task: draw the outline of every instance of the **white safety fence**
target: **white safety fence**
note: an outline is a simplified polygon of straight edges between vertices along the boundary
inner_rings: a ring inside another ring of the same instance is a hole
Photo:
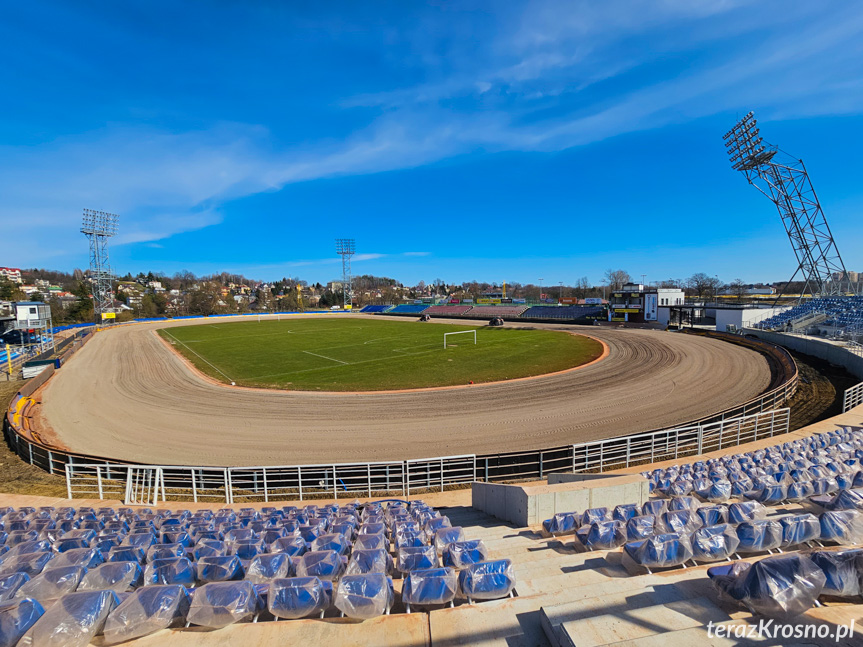
[[[542,478],[552,472],[600,472],[709,452],[789,432],[790,411],[786,408],[716,422],[632,435],[546,449],[482,456],[471,454],[399,461],[339,464],[239,467],[230,468],[96,463],[69,463],[65,465],[68,498],[120,499],[129,504],[155,504],[161,500],[191,500],[195,502],[262,502],[327,498],[348,499],[359,497],[394,496],[408,497],[416,493],[440,492],[476,481],[513,481]]]
[[[843,405],[843,413],[848,411],[857,406],[863,405],[863,382],[846,390],[844,394]]]
[[[612,438],[573,445],[573,472],[595,471],[601,472],[705,453],[789,432],[790,409],[785,408],[711,423]]]

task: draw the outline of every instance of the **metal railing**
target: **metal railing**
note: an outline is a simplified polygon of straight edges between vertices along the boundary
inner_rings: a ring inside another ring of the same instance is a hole
[[[669,460],[675,460],[685,456],[698,455],[788,432],[790,420],[790,409],[786,408],[707,424],[690,426],[581,443],[573,446],[572,472],[594,471],[601,472]]]
[[[848,411],[857,406],[863,405],[863,382],[855,386],[851,387],[844,392],[843,405],[843,413]]]

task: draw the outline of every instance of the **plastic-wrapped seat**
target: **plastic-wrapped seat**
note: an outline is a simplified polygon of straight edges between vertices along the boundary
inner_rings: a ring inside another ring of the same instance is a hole
[[[752,521],[743,522],[737,526],[737,535],[740,541],[737,549],[739,553],[755,553],[765,551],[769,552],[782,546],[783,534],[782,526],[778,521],[763,519],[757,519]]]
[[[863,492],[852,490],[842,490],[833,496],[825,495],[812,497],[812,501],[828,511],[845,510],[863,510]]]
[[[249,563],[245,570],[245,579],[255,584],[262,584],[270,582],[275,579],[279,579],[289,577],[291,573],[292,564],[289,556],[283,553],[266,553],[255,556]]]
[[[283,553],[293,557],[302,555],[307,549],[305,541],[299,535],[290,535],[276,540],[270,545],[269,550],[273,552]]]
[[[133,561],[139,564],[143,564],[145,557],[145,552],[143,548],[139,547],[121,546],[111,548],[107,554],[107,561],[112,562]]]
[[[487,600],[503,598],[511,595],[516,583],[516,579],[511,560],[503,559],[474,564],[461,571],[458,576],[459,586],[462,592],[470,602],[474,600]]]
[[[161,559],[148,564],[145,569],[144,578],[144,586],[156,584],[178,584],[186,586],[194,586],[196,578],[194,566],[191,561],[184,557],[179,557],[175,558]]]
[[[615,507],[612,513],[612,519],[620,521],[624,523],[630,519],[641,514],[640,508],[639,504],[631,503],[629,504],[620,504]]]
[[[811,514],[788,515],[779,519],[783,532],[782,543],[781,547],[784,548],[801,544],[807,544],[820,538],[820,526],[819,519],[815,516]]]
[[[345,575],[354,575],[378,572],[378,573],[391,574],[393,570],[393,560],[390,554],[386,551],[382,549],[376,549],[372,550],[355,550],[352,552],[345,571]]]
[[[116,644],[144,636],[166,628],[184,626],[190,603],[190,597],[185,587],[178,585],[153,585],[139,589],[124,599],[122,603],[110,613],[104,627],[105,644]]]
[[[443,552],[443,566],[448,566],[460,570],[472,564],[488,560],[488,550],[483,541],[479,539],[450,543]]]
[[[333,550],[342,555],[346,554],[350,549],[351,543],[343,534],[325,534],[318,537],[311,543],[311,551]]]
[[[597,550],[609,550],[623,545],[626,541],[626,531],[623,522],[615,520],[607,521],[594,522],[589,525],[582,526],[576,531],[576,536],[579,541],[588,551]]]
[[[693,550],[689,537],[678,533],[665,533],[637,541],[626,543],[623,547],[626,554],[637,564],[643,566],[650,572],[650,568],[664,568],[682,565],[693,557]]]
[[[323,581],[316,577],[275,578],[270,584],[267,599],[267,608],[275,618],[296,619],[318,615],[322,617],[332,604],[332,582]]]
[[[381,549],[389,550],[390,542],[389,538],[382,534],[361,534],[356,537],[354,541],[353,548],[362,550]]]
[[[102,629],[109,614],[119,603],[119,599],[114,591],[88,591],[70,593],[62,597],[49,607],[24,635],[16,647],[86,647]]]
[[[749,499],[768,505],[775,505],[787,499],[788,494],[787,489],[787,485],[783,483],[765,483],[763,486],[746,493],[744,496]]]
[[[297,576],[304,577],[309,577],[314,576],[324,580],[332,581],[337,579],[341,576],[345,566],[345,562],[339,554],[335,551],[311,551],[304,554],[297,560],[295,568]]]
[[[22,554],[7,558],[0,563],[0,576],[15,573],[25,573],[31,578],[41,573],[48,563],[54,559],[54,553],[41,551],[39,552]]]
[[[843,598],[853,598],[863,594],[863,573],[858,569],[863,567],[863,550],[857,548],[856,550],[834,551],[816,551],[808,554],[809,558],[820,568],[825,575],[826,579],[822,594]]]
[[[187,615],[187,619],[190,624],[212,628],[221,628],[240,621],[251,620],[257,613],[263,609],[263,602],[252,583],[247,581],[210,582],[195,590]]]
[[[668,509],[668,501],[659,499],[651,499],[642,504],[641,509],[642,515],[650,515],[657,517]]]
[[[693,557],[696,561],[705,562],[718,561],[730,558],[735,552],[739,544],[739,539],[733,527],[729,524],[719,524],[701,528],[695,531],[691,538]]]
[[[626,537],[627,541],[636,541],[650,537],[656,534],[656,518],[651,514],[645,514],[634,518],[626,522]]]
[[[63,567],[47,567],[41,573],[22,585],[15,594],[15,598],[32,598],[44,604],[76,590],[86,570],[81,566],[65,566]]]
[[[336,607],[345,616],[356,619],[368,619],[389,613],[393,603],[394,595],[391,581],[384,573],[370,573],[359,575],[345,575],[341,579],[336,590],[334,603]]]
[[[727,506],[721,505],[714,505],[710,506],[705,506],[697,509],[696,512],[699,518],[701,519],[703,526],[713,526],[728,523],[728,510]]]
[[[826,576],[816,564],[805,555],[792,553],[765,558],[751,565],[745,562],[708,568],[708,575],[721,593],[747,607],[751,612],[773,618],[788,619],[799,617],[814,605],[826,582]]]
[[[451,543],[465,541],[466,539],[463,529],[457,526],[455,527],[445,527],[436,531],[434,535],[434,546],[438,555],[442,555],[447,546]]]
[[[180,543],[173,543],[169,544],[155,544],[149,547],[146,552],[146,558],[149,563],[158,559],[166,559],[174,557],[186,557],[187,553],[186,547]]]
[[[695,511],[688,509],[678,509],[664,512],[659,519],[659,527],[666,532],[674,532],[684,534],[688,534],[692,532],[703,525],[700,517]]]
[[[694,512],[699,506],[698,500],[692,496],[676,496],[668,501],[668,511],[688,510]]]
[[[0,576],[0,603],[4,603],[13,599],[18,589],[25,583],[31,579],[27,573],[17,572],[6,575]]]
[[[730,481],[726,479],[719,479],[711,482],[704,488],[696,490],[696,494],[701,498],[706,501],[714,503],[723,503],[729,500],[732,494],[732,485]]]
[[[438,556],[433,546],[423,546],[419,547],[408,547],[399,549],[396,566],[397,570],[402,573],[406,573],[415,570],[434,568],[438,566]]]
[[[588,525],[594,522],[605,521],[611,518],[611,516],[607,507],[597,507],[599,508],[586,509],[581,515],[579,526]]]
[[[141,585],[143,581],[143,571],[137,562],[107,562],[85,573],[77,590],[81,591],[104,590],[112,590],[118,593],[127,592]]]
[[[409,614],[411,605],[422,606],[448,604],[452,604],[458,589],[458,579],[457,571],[450,567],[411,571],[406,577],[402,589],[402,599],[406,606],[406,610]]]
[[[233,581],[243,579],[244,573],[239,557],[235,555],[229,556],[216,556],[204,557],[197,561],[196,566],[196,579],[202,583]]]
[[[0,647],[14,647],[22,637],[36,622],[44,613],[44,608],[39,602],[31,598],[24,598],[0,604]]]
[[[541,534],[545,537],[559,536],[574,533],[580,522],[580,514],[573,512],[567,513],[556,513],[553,517],[542,522],[542,530]]]
[[[763,505],[756,501],[751,500],[733,503],[729,506],[729,522],[736,525],[748,521],[764,518],[766,515],[766,511]]]
[[[59,554],[52,560],[51,567],[53,568],[61,566],[70,566],[81,565],[88,569],[93,568],[104,562],[104,559],[100,551],[92,548],[80,548],[78,549],[71,549]]]
[[[828,511],[821,514],[819,519],[821,530],[820,539],[837,543],[841,545],[858,545],[863,543],[863,513],[856,510],[842,510],[838,511]]]

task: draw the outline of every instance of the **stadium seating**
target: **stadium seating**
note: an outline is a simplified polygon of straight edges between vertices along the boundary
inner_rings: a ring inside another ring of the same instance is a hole
[[[548,306],[533,306],[521,313],[521,317],[527,318],[550,319],[560,319],[569,320],[582,319],[590,317],[599,317],[603,315],[604,311],[603,306],[589,305],[578,305],[558,306],[550,305]]]
[[[382,313],[387,311],[394,306],[390,305],[367,305],[362,308],[359,312],[364,313]]]
[[[403,304],[394,307],[386,312],[386,314],[420,314],[430,307],[429,304]]]
[[[460,589],[470,600],[509,596],[515,581],[511,566],[488,561],[490,553],[482,540],[468,540],[463,529],[420,501],[381,503],[229,510],[180,511],[121,508],[0,508],[0,645],[85,645],[104,628],[106,642],[112,644],[140,637],[167,627],[197,626],[215,630],[238,622],[304,618],[338,613],[358,621],[389,613],[397,599],[391,576],[396,567],[390,550],[396,551],[398,570],[405,575],[400,600],[406,608],[453,604]],[[459,573],[467,573],[464,586],[459,586]]]
[[[472,309],[472,305],[435,305],[428,308],[425,312],[426,313],[433,316],[438,315],[459,316],[463,315]]]
[[[473,307],[462,316],[473,318],[484,318],[505,317],[516,318],[529,308],[525,305],[481,305]]]
[[[764,329],[786,329],[791,323],[810,315],[823,314],[827,317],[822,325],[840,328],[855,328],[859,331],[863,326],[863,296],[854,296],[850,297],[832,297],[811,299],[797,305],[792,308],[767,319],[759,323],[758,327]]]

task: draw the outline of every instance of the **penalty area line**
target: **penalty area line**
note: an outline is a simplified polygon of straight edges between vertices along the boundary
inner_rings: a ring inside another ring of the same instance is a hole
[[[336,362],[343,365],[348,365],[349,363],[329,357],[308,351],[305,350],[301,352],[331,361]]]
[[[172,339],[183,346],[204,362],[210,366],[219,373],[225,377],[234,385],[235,381],[221,370],[209,361],[204,358],[185,343],[177,338],[165,329],[166,336],[167,334]]]

